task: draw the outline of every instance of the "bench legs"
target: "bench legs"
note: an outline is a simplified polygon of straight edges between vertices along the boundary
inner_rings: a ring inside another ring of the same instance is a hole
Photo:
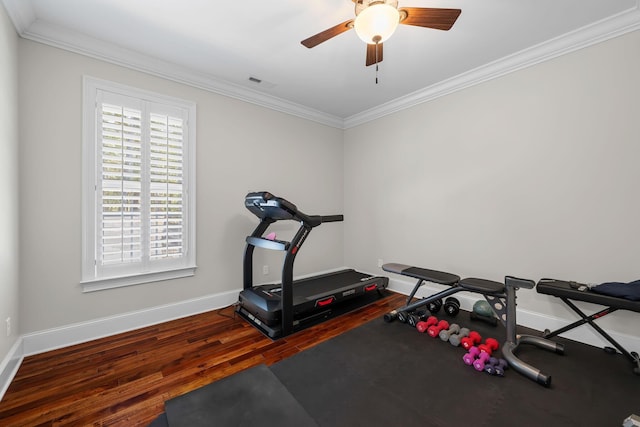
[[[608,341],[633,364],[633,371],[636,375],[640,375],[640,356],[635,352],[630,352],[627,350],[605,331],[594,321],[618,310],[616,307],[608,307],[593,314],[588,316],[567,298],[565,297],[560,297],[563,302],[582,318],[581,319],[557,330],[552,332],[545,330],[543,336],[546,338],[551,338],[573,329],[587,323],[592,327],[603,337]]]
[[[507,300],[506,308],[507,312],[506,320],[507,336],[506,340],[502,348],[503,357],[514,370],[540,384],[548,388],[551,383],[551,376],[543,373],[538,369],[519,359],[515,354],[520,344],[530,344],[540,348],[560,354],[564,354],[564,345],[541,337],[529,335],[516,335],[516,329],[517,325],[516,318],[516,291],[519,286],[529,288],[533,287],[533,282],[526,281],[510,277],[505,277],[505,288]]]

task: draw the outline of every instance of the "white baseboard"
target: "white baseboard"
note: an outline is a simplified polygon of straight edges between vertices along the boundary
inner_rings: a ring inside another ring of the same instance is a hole
[[[517,323],[522,326],[541,331],[547,330],[554,331],[580,319],[576,318],[561,318],[527,310],[517,309]],[[562,337],[597,347],[613,346],[588,325],[584,325],[562,334]],[[619,333],[615,331],[607,330],[608,334],[623,347],[629,351],[640,351],[640,337]],[[416,284],[390,277],[389,289],[408,296]],[[475,302],[479,299],[478,294],[466,292],[460,292],[455,295],[464,310],[471,311]],[[435,284],[425,283],[417,292],[416,297],[426,297],[447,288]]]
[[[205,312],[228,306],[238,301],[239,289],[226,292],[137,311],[93,320],[23,335],[23,347],[24,357],[113,335]]]
[[[23,358],[23,341],[22,337],[18,337],[18,338],[4,359],[0,363],[0,401],[1,401],[22,362]]]

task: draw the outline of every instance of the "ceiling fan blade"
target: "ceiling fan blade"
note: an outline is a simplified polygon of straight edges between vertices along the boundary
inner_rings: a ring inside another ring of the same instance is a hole
[[[328,29],[306,39],[300,43],[308,48],[312,48],[325,41],[353,28],[353,24],[354,20],[351,19]]]
[[[461,12],[460,9],[423,8],[407,7],[405,8],[400,8],[401,17],[400,24],[424,27],[448,31],[456,21]],[[406,13],[406,17],[402,18]]]
[[[379,43],[377,44],[367,44],[366,59],[366,67],[383,61],[383,43]]]

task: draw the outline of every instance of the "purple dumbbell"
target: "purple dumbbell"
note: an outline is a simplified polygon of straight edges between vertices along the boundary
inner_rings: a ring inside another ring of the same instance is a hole
[[[506,360],[501,358],[500,359],[493,357],[491,357],[488,362],[485,366],[484,371],[492,375],[504,376],[504,371],[508,368],[508,364]]]

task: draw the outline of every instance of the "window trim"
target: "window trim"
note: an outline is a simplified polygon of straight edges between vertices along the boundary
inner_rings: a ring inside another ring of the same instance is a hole
[[[88,76],[83,76],[83,118],[82,145],[83,151],[82,162],[82,270],[80,283],[84,292],[89,292],[185,277],[194,276],[196,267],[196,205],[195,201],[196,153],[196,104],[193,102],[144,90],[121,84]],[[95,265],[96,242],[97,236],[96,228],[97,184],[97,109],[98,91],[104,91],[161,104],[167,104],[187,111],[188,119],[185,128],[187,135],[185,139],[186,155],[183,162],[187,171],[183,178],[186,182],[184,196],[186,200],[184,204],[186,224],[186,254],[181,265],[166,266],[162,269],[97,277]]]

